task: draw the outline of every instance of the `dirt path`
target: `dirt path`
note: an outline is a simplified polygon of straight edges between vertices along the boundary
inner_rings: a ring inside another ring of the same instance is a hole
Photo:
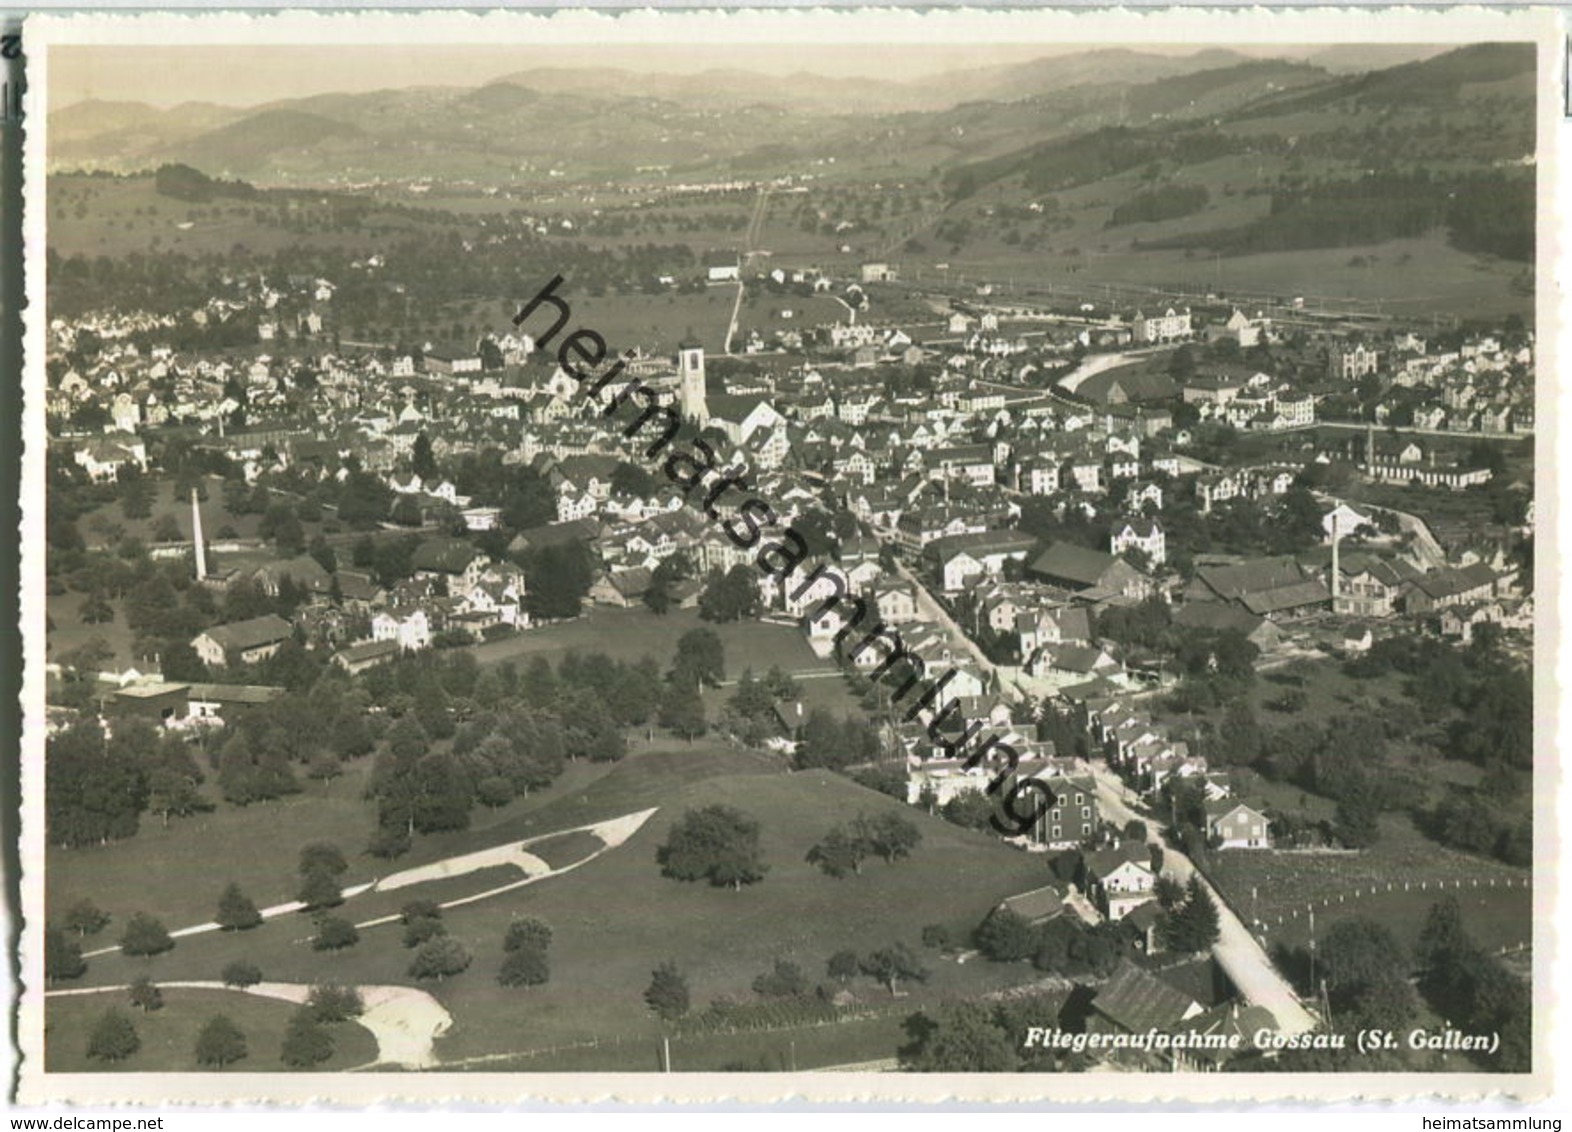
[[[441,903],[440,908],[449,909],[481,901],[579,868],[626,841],[657,811],[653,808],[603,822],[550,833],[439,862],[385,878],[371,886],[379,892],[436,879],[444,879],[499,865],[513,865],[526,875],[520,880]],[[576,862],[553,869],[544,861],[526,852],[525,847],[533,843],[573,832],[587,832],[601,840],[603,847]],[[357,930],[399,922],[401,916],[394,914],[356,923]]]
[[[359,986],[365,1010],[357,1021],[372,1034],[377,1043],[378,1057],[372,1065],[394,1065],[404,1068],[427,1068],[437,1064],[433,1049],[434,1041],[452,1025],[451,1017],[438,1001],[424,991],[409,986]],[[215,990],[273,999],[300,1005],[309,1000],[310,985],[264,982],[245,988],[231,987],[216,981],[174,981],[159,983],[161,988]],[[128,985],[49,991],[45,997],[59,997],[128,991]]]

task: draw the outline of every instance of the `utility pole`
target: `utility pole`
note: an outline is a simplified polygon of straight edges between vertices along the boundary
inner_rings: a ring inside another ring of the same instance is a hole
[[[1310,932],[1309,949],[1310,977],[1311,986],[1315,987],[1315,959],[1316,951],[1314,917],[1313,905],[1309,910],[1309,928]]]

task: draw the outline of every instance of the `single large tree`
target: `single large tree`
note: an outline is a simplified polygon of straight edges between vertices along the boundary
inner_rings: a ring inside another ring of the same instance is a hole
[[[1165,946],[1173,951],[1196,953],[1205,951],[1216,943],[1220,933],[1220,916],[1215,903],[1197,874],[1192,874],[1186,888],[1184,901],[1163,914],[1157,925]]]
[[[667,687],[658,709],[658,718],[661,725],[690,742],[706,732],[707,723],[701,698],[695,685],[686,681],[672,683]]]
[[[552,928],[544,921],[530,916],[511,921],[504,935],[504,951],[509,952],[532,948],[544,951],[549,947],[553,937]]]
[[[845,983],[856,976],[861,970],[859,958],[853,950],[841,950],[832,955],[826,963],[827,974],[840,982]]]
[[[903,1025],[910,1041],[897,1050],[901,1067],[910,1072],[1014,1072],[1019,1064],[1013,1039],[997,1024],[991,1010],[979,1003],[943,1004],[932,1016],[927,1011],[910,1016]]]
[[[359,940],[358,930],[350,920],[335,916],[324,916],[319,922],[316,936],[311,941],[313,950],[324,951],[337,951],[355,945]]]
[[[222,968],[221,977],[224,985],[228,987],[245,988],[262,982],[262,970],[254,963],[243,960],[236,960],[228,963]]]
[[[309,993],[307,1003],[318,1021],[329,1024],[345,1021],[364,1014],[365,1006],[361,993],[356,988],[334,983],[325,983],[313,986]]]
[[[145,913],[137,912],[130,917],[121,936],[121,947],[125,954],[132,956],[151,956],[172,949],[175,943],[160,921]]]
[[[540,985],[549,981],[550,969],[547,953],[544,948],[526,947],[507,953],[499,970],[498,981],[501,985],[511,987],[523,987]]]
[[[707,880],[713,885],[739,889],[762,879],[767,869],[760,861],[759,823],[739,810],[725,805],[712,805],[696,810],[689,810],[671,830],[665,843],[658,848],[656,857],[663,875],[685,881]]]
[[[163,1007],[163,997],[160,989],[149,976],[142,975],[132,982],[129,989],[129,999],[132,1005],[141,1009],[145,1012],[153,1012]]]
[[[110,916],[102,911],[90,899],[82,899],[74,904],[67,912],[64,926],[81,936],[96,934],[109,924]]]
[[[716,687],[724,677],[725,671],[724,647],[719,636],[711,629],[701,628],[687,631],[678,640],[671,675],[672,683],[687,682],[696,686],[701,683]]]
[[[898,942],[873,952],[861,959],[861,971],[885,985],[892,995],[897,994],[898,983],[927,981],[929,973],[920,963],[917,957],[906,944]]]
[[[81,976],[88,969],[78,941],[68,936],[64,930],[48,924],[45,929],[45,978],[51,984],[61,979],[73,979]]]
[[[776,959],[771,970],[756,977],[752,984],[754,992],[765,998],[797,998],[806,994],[809,988],[808,979],[797,964],[784,959]]]
[[[91,1059],[115,1062],[128,1058],[140,1048],[140,1040],[130,1019],[118,1009],[112,1008],[102,1015],[91,1032],[86,1053]]]
[[[280,1058],[287,1067],[303,1069],[311,1067],[329,1059],[334,1053],[334,1042],[331,1034],[317,1019],[313,1010],[307,1006],[301,1006],[292,1015],[286,1029],[281,1048]]]
[[[1023,917],[1005,906],[996,909],[979,925],[974,934],[974,940],[979,950],[990,959],[1002,962],[1011,962],[1035,956],[1041,944],[1041,934]]]
[[[441,936],[428,941],[417,950],[409,969],[409,974],[418,979],[442,979],[462,972],[470,965],[471,955],[467,948],[459,941],[449,936]]]
[[[242,891],[236,882],[231,882],[220,896],[216,921],[223,930],[231,931],[252,929],[262,923],[262,917],[255,905]]]
[[[868,819],[861,813],[853,824],[854,834],[866,844],[871,851],[889,864],[909,856],[922,840],[922,834],[915,824],[899,814],[887,811]]]
[[[318,870],[301,875],[298,898],[308,912],[337,905],[343,902],[342,890],[336,877],[329,873]]]
[[[225,1015],[215,1015],[204,1025],[197,1038],[194,1051],[197,1064],[221,1068],[244,1059],[248,1056],[245,1034]]]
[[[690,997],[687,981],[674,962],[668,961],[660,964],[652,973],[652,981],[644,993],[644,1001],[663,1021],[672,1022],[686,1014],[690,1007]]]
[[[1321,966],[1334,1019],[1360,1029],[1374,1027],[1395,1031],[1407,1023],[1417,1009],[1417,998],[1409,982],[1409,963],[1405,950],[1385,926],[1368,917],[1358,916],[1336,922],[1325,936],[1320,952]]]
[[[723,573],[718,568],[710,573],[699,599],[699,614],[704,620],[721,623],[730,622],[753,617],[762,609],[757,570],[749,564],[740,563]]]
[[[1358,849],[1368,848],[1379,840],[1380,832],[1379,818],[1380,814],[1379,806],[1372,783],[1369,788],[1353,788],[1339,800],[1334,819],[1334,828],[1339,839],[1348,847]]]

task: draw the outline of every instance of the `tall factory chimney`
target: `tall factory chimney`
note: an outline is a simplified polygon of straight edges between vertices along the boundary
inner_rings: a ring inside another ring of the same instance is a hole
[[[204,538],[197,490],[194,486],[191,491],[192,525],[196,581],[203,581],[207,576]]]
[[[1334,500],[1334,510],[1332,514],[1332,531],[1331,582],[1330,589],[1332,597],[1332,611],[1335,615],[1338,611],[1341,584],[1339,547],[1341,535],[1341,517],[1340,513],[1341,503]]]

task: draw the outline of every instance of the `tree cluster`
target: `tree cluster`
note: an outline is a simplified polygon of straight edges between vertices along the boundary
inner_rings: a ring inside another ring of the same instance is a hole
[[[1157,922],[1157,932],[1165,947],[1172,951],[1186,953],[1200,953],[1208,950],[1217,942],[1220,932],[1220,915],[1215,902],[1197,874],[1193,873],[1187,883],[1184,900],[1163,912]]]
[[[921,843],[922,834],[914,824],[897,813],[887,812],[870,817],[861,812],[851,823],[835,826],[809,850],[806,859],[831,877],[841,878],[850,873],[861,874],[863,861],[872,856],[878,856],[888,864],[907,857]]]
[[[727,703],[724,714],[724,728],[746,745],[757,746],[768,738],[779,734],[780,722],[776,714],[776,703],[793,700],[800,694],[800,685],[777,666],[773,666],[763,678],[757,678],[751,668],[744,671]]]
[[[1532,1067],[1532,1031],[1533,1005],[1528,985],[1470,937],[1462,925],[1461,909],[1455,897],[1448,897],[1431,908],[1419,938],[1415,957],[1420,969],[1419,988],[1437,1012],[1458,1028],[1473,1033],[1499,1033],[1500,1049],[1496,1055],[1479,1055],[1501,1072],[1528,1072]]]
[[[838,719],[825,709],[814,708],[799,730],[793,762],[798,769],[825,768],[838,770],[876,760],[883,751],[877,731],[865,718],[853,716]]]

